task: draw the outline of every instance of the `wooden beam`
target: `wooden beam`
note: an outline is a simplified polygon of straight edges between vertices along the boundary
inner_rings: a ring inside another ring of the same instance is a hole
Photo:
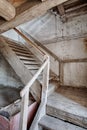
[[[87,3],[85,3],[80,5],[79,5],[66,10],[65,12],[68,13],[68,12],[72,12],[76,10],[80,10],[82,8],[86,6],[87,8]]]
[[[11,5],[8,1],[4,0],[0,0],[0,16],[9,21],[10,20],[14,18],[16,14],[15,7]]]
[[[65,10],[63,4],[59,5],[57,7],[60,15],[63,22],[66,22]]]
[[[67,10],[66,17],[68,20],[72,20],[70,19],[73,18],[77,16],[81,16],[82,15],[87,14],[87,4],[86,6],[79,8],[75,10],[68,12]]]
[[[35,18],[37,18],[37,17],[42,15],[46,13],[47,10],[51,9],[51,8],[56,6],[64,2],[69,1],[67,0],[53,0],[49,1],[51,0],[47,0],[43,2],[42,2],[38,0],[32,0],[34,1],[29,0],[29,1],[17,8],[17,14],[15,18],[8,22],[4,21],[2,23],[2,19],[0,22],[1,23],[0,26],[0,33],[2,33],[17,26],[26,22],[28,22]]]
[[[16,7],[17,7],[26,2],[28,0],[8,0],[10,3]]]

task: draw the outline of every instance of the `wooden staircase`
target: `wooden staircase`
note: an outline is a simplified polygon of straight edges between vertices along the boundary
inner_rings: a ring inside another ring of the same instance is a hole
[[[30,130],[86,130],[87,128],[87,107],[66,96],[66,93],[68,91],[67,88],[65,93],[63,90],[63,93],[60,93],[62,92],[56,90],[56,84],[52,82],[53,77],[55,77],[55,75],[51,70],[50,72],[50,76],[49,78],[50,80],[48,92],[48,98],[46,104],[46,113],[41,116],[43,118],[38,118],[38,115],[44,112],[40,110],[43,108],[43,101],[41,105],[40,104],[40,109],[38,109],[35,119],[32,124],[30,128]],[[1,42],[0,48],[1,48],[0,50],[3,55],[9,63],[13,68],[22,81],[25,85],[29,82],[37,72],[42,64],[43,61],[38,59],[32,51],[24,45],[22,43],[16,42],[12,40],[1,36],[0,39],[0,44]],[[43,81],[42,82],[43,77],[42,72],[38,77],[36,81],[35,81],[30,89],[30,91],[36,101],[40,102],[41,98],[41,88]],[[37,125],[38,127],[36,129],[35,123],[37,119]],[[87,101],[86,99],[85,97],[85,101]],[[77,91],[78,93],[78,88]],[[39,110],[39,114],[38,112]],[[61,88],[62,90],[62,87]]]
[[[47,102],[46,111],[46,115],[42,117],[42,118],[39,122],[39,126],[40,128],[38,129],[43,130],[87,130],[87,100],[86,96],[87,92],[87,89],[81,89],[81,93],[78,92],[80,92],[78,88],[74,89],[71,87],[72,88],[64,87],[66,88],[62,87],[64,88],[59,87],[58,90],[58,91],[53,92],[48,98]],[[69,96],[67,95],[72,94]],[[72,92],[70,91],[71,89],[72,91]],[[75,93],[74,91],[75,89]],[[79,101],[78,99],[79,97]]]
[[[8,62],[12,67],[20,78],[22,82],[26,85],[33,76],[37,71],[40,67],[42,63],[26,46],[21,43],[19,43],[10,39],[3,37],[1,37],[2,46],[0,50],[1,52]],[[33,96],[35,100],[39,102],[40,100],[41,87],[43,76],[44,75],[40,74],[37,80],[33,85],[30,91]],[[56,86],[57,85],[52,85],[52,81],[49,85],[49,92],[50,94],[51,90],[54,90]],[[52,78],[56,75],[50,71],[50,80],[52,80]],[[36,87],[37,86],[39,87]]]

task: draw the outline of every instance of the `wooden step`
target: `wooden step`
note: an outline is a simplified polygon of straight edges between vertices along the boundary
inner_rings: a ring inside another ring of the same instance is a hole
[[[32,61],[24,61],[22,62],[26,65],[36,65],[40,66],[42,64],[40,62]]]
[[[15,51],[16,55],[21,56],[30,57],[34,58],[34,55],[28,54],[29,53],[25,54],[27,53],[16,52]]]
[[[9,41],[7,42],[9,46],[14,46],[18,47],[25,48],[24,44],[22,43],[10,42]]]
[[[25,46],[19,45],[12,44],[14,45],[11,44],[7,45],[12,48],[22,49],[27,50],[28,50]]]
[[[27,68],[28,69],[32,71],[33,70],[39,70],[40,67],[35,65],[25,65]]]
[[[49,115],[63,120],[68,121],[83,127],[86,128],[87,128],[87,107],[82,106],[81,104],[77,103],[74,101],[56,92],[55,92],[48,97],[47,106],[47,114]]]
[[[13,49],[23,51],[29,51],[27,48],[16,46],[9,45],[10,48]]]
[[[39,122],[40,130],[87,130],[85,129],[70,123],[66,122],[63,121],[50,116],[46,115],[43,117],[42,118]]]
[[[26,60],[29,61],[36,61],[36,59],[28,56],[17,56],[21,59],[19,60],[26,61]]]
[[[16,52],[27,54],[34,55],[28,50],[22,50],[13,48],[12,50]]]

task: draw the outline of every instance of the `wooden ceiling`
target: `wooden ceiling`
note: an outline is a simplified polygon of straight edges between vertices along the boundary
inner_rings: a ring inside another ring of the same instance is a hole
[[[53,12],[57,11],[56,12],[60,15],[62,21],[65,22],[69,19],[70,19],[77,16],[84,14],[87,14],[87,0],[72,0],[68,1],[57,6],[53,8]]]
[[[0,33],[2,33],[8,30],[18,26],[18,25],[22,24],[26,22],[28,22],[33,19],[46,13],[47,11],[48,10],[64,2],[69,1],[67,0],[44,0],[46,1],[42,0],[7,0],[9,1],[4,0],[0,0],[0,6],[1,6],[0,9],[0,16],[3,16],[0,19]],[[13,17],[14,18],[10,17],[12,19],[8,19],[10,20],[7,19],[6,18],[5,16],[9,16],[10,12],[12,15],[12,11],[13,7],[15,10],[15,16]],[[8,1],[8,6],[6,6],[6,4]],[[4,7],[5,8],[1,8],[3,5]],[[4,12],[4,16],[3,13],[2,12]],[[5,20],[8,20],[9,21],[7,21]],[[12,9],[11,7],[12,5]]]
[[[60,16],[63,22],[66,22],[68,18],[79,15],[86,13],[87,13],[87,0],[0,0],[0,17],[1,15],[0,20],[0,33],[2,33],[8,30],[18,26],[19,25],[29,21],[35,18],[44,14],[47,10],[52,9],[53,13],[54,12],[56,11]]]

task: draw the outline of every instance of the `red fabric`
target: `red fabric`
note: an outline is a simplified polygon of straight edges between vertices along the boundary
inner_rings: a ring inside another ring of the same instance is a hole
[[[36,102],[34,103],[33,104],[29,106],[28,113],[28,130],[30,126],[35,115],[38,105]],[[10,130],[19,130],[19,123],[20,117],[20,113],[16,114],[15,116],[11,117],[10,124]],[[0,128],[0,130],[1,130],[1,129]]]

